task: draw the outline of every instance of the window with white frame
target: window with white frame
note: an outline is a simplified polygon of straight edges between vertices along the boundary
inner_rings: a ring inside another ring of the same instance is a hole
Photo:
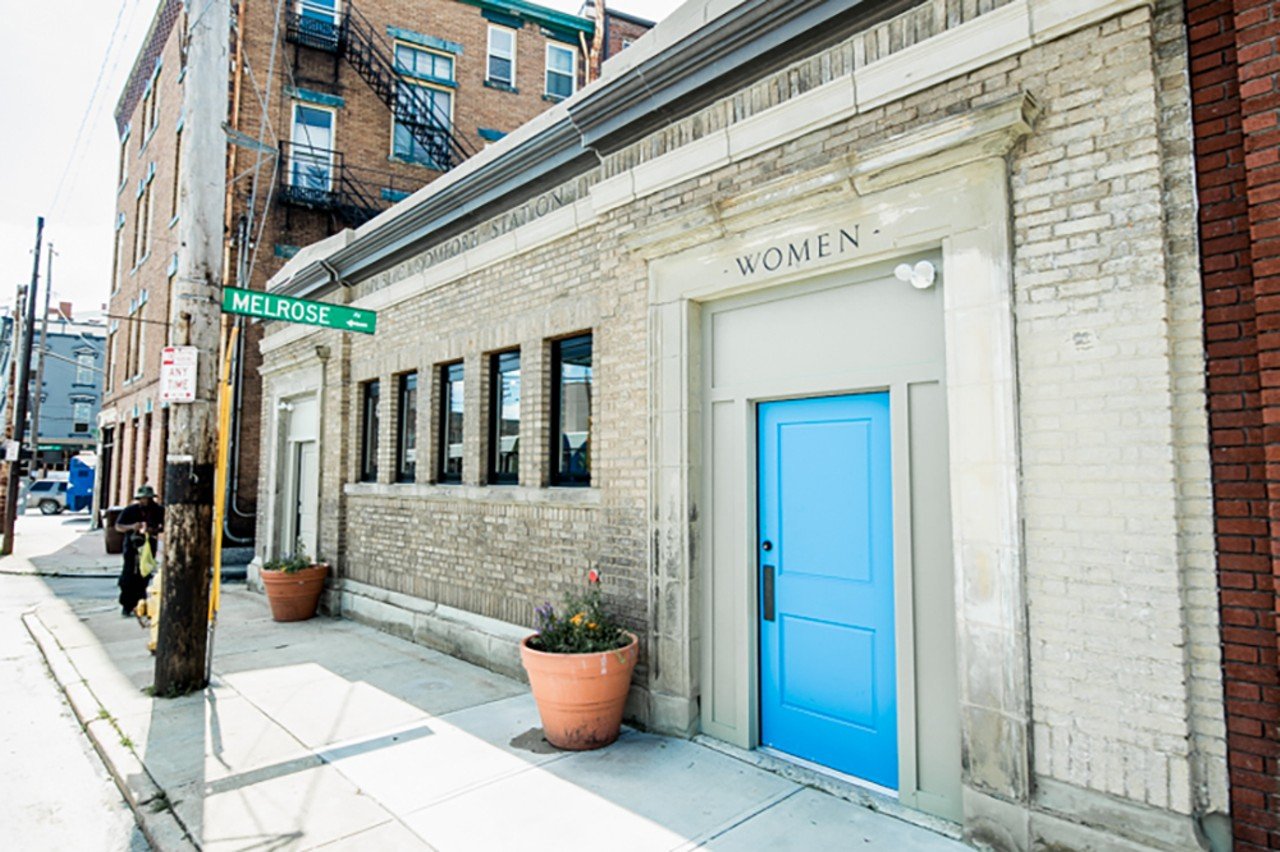
[[[79,399],[72,402],[73,416],[73,431],[76,433],[85,433],[89,432],[92,419],[92,400]]]
[[[335,115],[333,110],[295,102],[294,107],[292,137],[292,154],[290,166],[290,185],[296,189],[326,194],[332,189],[334,121]]]
[[[108,393],[112,390],[113,382],[112,383],[113,373],[117,360],[118,321],[111,324],[107,338],[106,355],[103,376],[103,393]]]
[[[450,56],[398,42],[395,46],[396,67],[401,76],[397,84],[398,113],[413,120],[406,122],[393,121],[392,154],[397,158],[441,169],[447,169],[450,164],[449,139],[452,127],[454,60]]]
[[[154,170],[143,181],[136,202],[133,265],[137,266],[149,256],[151,247],[151,230],[153,207]]]
[[[76,363],[76,373],[75,384],[95,384],[95,363],[96,359],[93,353],[83,352],[77,354]]]
[[[572,95],[576,87],[576,65],[577,55],[576,50],[568,47],[549,43],[546,47],[546,95],[557,98],[566,98]]]
[[[515,31],[504,27],[490,26],[488,30],[487,81],[509,87],[515,87],[515,51],[516,35]]]
[[[157,128],[159,119],[159,113],[158,104],[160,88],[160,75],[158,69],[156,74],[152,77],[150,99],[150,113],[149,120],[146,126],[146,136],[150,136]]]
[[[127,172],[127,164],[128,160],[127,155],[129,135],[129,129],[127,126],[121,137],[118,166],[118,180],[117,185],[122,188],[126,182]]]

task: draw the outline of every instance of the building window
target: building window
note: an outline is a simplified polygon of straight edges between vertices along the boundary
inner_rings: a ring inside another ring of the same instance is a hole
[[[441,404],[440,451],[438,480],[442,482],[461,482],[463,466],[464,414],[464,366],[462,362],[441,366]]]
[[[92,418],[92,406],[91,402],[85,401],[75,401],[72,406],[73,410],[73,431],[76,433],[88,433],[90,430],[90,426]]]
[[[116,231],[116,235],[113,253],[113,276],[112,295],[120,290],[123,273],[121,269],[124,231],[123,227],[118,227]]]
[[[117,340],[118,334],[117,330],[118,326],[113,324],[107,338],[107,352],[103,376],[103,389],[105,393],[109,393],[112,389],[112,375],[117,359]]]
[[[519,350],[493,354],[490,361],[490,409],[491,415],[489,465],[489,482],[494,483],[518,483],[519,466],[520,404],[521,391],[520,356]]]
[[[546,53],[546,95],[558,98],[567,98],[574,93],[576,81],[576,51],[562,46],[548,43]]]
[[[146,125],[146,134],[149,138],[154,132],[158,126],[159,116],[158,103],[160,87],[160,76],[158,70],[151,81],[150,112],[149,119]]]
[[[179,211],[180,178],[181,170],[182,142],[183,135],[181,129],[175,134],[174,151],[174,162],[172,195],[171,212],[171,218],[177,218]]]
[[[90,353],[77,354],[77,367],[75,384],[95,384],[94,370],[95,366],[95,356]]]
[[[135,234],[133,263],[135,267],[144,261],[149,256],[151,245],[150,237],[152,224],[154,172],[145,179],[136,203],[135,218]]]
[[[399,379],[397,415],[396,480],[400,482],[411,482],[415,481],[416,465],[417,378],[417,372],[402,375]]]
[[[489,26],[488,34],[487,81],[514,88],[515,82],[515,31],[503,27]]]
[[[334,122],[335,114],[332,110],[296,103],[294,107],[289,170],[289,185],[297,192],[315,193],[320,201],[325,200],[332,187]]]
[[[401,74],[441,82],[454,82],[454,59],[448,55],[408,45],[401,42],[395,42],[395,62],[397,72]]]
[[[592,423],[592,335],[586,334],[553,342],[552,351],[552,481],[560,485],[589,485],[591,481],[590,435]]]
[[[360,480],[366,482],[376,482],[378,477],[377,463],[379,431],[379,405],[380,383],[377,379],[363,383],[361,396],[362,402],[361,449],[360,460]]]
[[[127,129],[121,139],[118,166],[118,179],[117,186],[123,188],[126,180],[127,172],[127,147],[129,135]]]
[[[338,7],[337,0],[298,0],[299,30],[310,40],[306,43],[315,42],[318,46],[336,43],[338,32]]]
[[[449,169],[450,162],[449,137],[451,131],[453,98],[451,91],[401,79],[397,84],[397,112],[409,119],[411,123],[393,122],[393,153],[395,157],[441,170]]]

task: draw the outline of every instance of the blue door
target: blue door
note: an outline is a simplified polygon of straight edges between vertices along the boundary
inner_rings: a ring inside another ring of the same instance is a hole
[[[764,403],[758,405],[758,557],[760,601],[761,744],[895,790],[898,786],[889,393],[868,394]]]

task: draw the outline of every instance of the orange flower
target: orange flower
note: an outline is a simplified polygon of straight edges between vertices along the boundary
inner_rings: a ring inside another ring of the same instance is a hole
[[[585,612],[579,612],[573,616],[570,620],[573,625],[577,626],[581,625],[584,620],[586,616]]]

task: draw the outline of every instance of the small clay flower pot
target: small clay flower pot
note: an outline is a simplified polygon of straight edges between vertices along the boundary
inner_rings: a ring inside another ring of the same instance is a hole
[[[633,670],[638,656],[638,639],[628,632],[631,642],[622,648],[599,653],[563,654],[540,652],[529,647],[530,636],[521,642],[521,656],[543,724],[545,737],[553,746],[568,750],[587,750],[605,747],[617,739]]]
[[[261,577],[272,613],[273,620],[280,622],[307,620],[315,615],[328,571],[328,564],[319,563],[292,573],[262,570]]]

